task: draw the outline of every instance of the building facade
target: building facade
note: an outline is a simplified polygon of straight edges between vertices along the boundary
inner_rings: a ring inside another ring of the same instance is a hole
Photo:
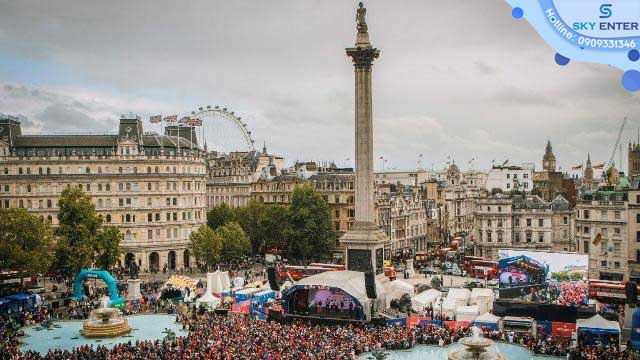
[[[534,168],[533,164],[525,164],[522,166],[505,166],[494,165],[489,171],[485,187],[487,191],[492,191],[495,189],[499,189],[503,192],[508,192],[516,190],[530,192],[533,188],[533,176]]]
[[[518,194],[514,195],[497,193],[489,197],[478,200],[475,215],[474,240],[471,245],[475,247],[474,254],[496,260],[498,259],[498,250],[504,248],[511,248],[542,251],[572,251],[572,242],[573,238],[571,230],[573,222],[573,212],[567,200],[560,196],[551,202],[547,202],[535,195]]]
[[[231,207],[242,207],[247,205],[251,198],[251,184],[261,178],[269,179],[277,176],[284,165],[284,158],[267,154],[266,145],[261,152],[254,151],[244,152],[231,152],[227,154],[219,154],[211,151],[207,156],[207,204],[209,209],[224,203]]]
[[[80,188],[93,199],[98,214],[105,224],[117,226],[123,237],[121,243],[124,253],[120,265],[135,261],[142,270],[176,269],[193,266],[193,259],[187,248],[190,233],[206,222],[206,170],[203,153],[189,138],[193,136],[192,128],[173,130],[174,136],[144,133],[140,117],[121,118],[118,135],[22,135],[20,123],[12,118],[0,119],[0,182],[2,190],[0,204],[3,208],[16,207],[25,208],[57,225],[58,201],[62,190],[71,186]]]
[[[583,194],[576,204],[576,211],[575,232],[578,252],[589,255],[589,277],[594,279],[624,281],[629,280],[629,258],[631,241],[628,232],[629,210],[628,192],[614,187],[602,187],[597,191]]]

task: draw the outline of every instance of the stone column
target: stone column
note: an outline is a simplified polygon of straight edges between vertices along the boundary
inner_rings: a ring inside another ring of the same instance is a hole
[[[373,62],[379,55],[379,50],[372,47],[369,40],[368,27],[365,21],[366,10],[360,2],[356,17],[357,21],[357,33],[355,47],[346,49],[346,54],[353,60],[355,76],[355,178],[355,220],[353,226],[340,240],[346,251],[345,256],[346,269],[365,272],[372,271],[378,274],[382,273],[384,253],[383,246],[387,236],[378,227],[375,209],[375,195],[373,165],[373,140],[371,66]]]

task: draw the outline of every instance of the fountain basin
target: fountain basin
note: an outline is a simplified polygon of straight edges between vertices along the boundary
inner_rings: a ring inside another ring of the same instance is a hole
[[[81,331],[83,336],[90,338],[117,337],[129,333],[131,329],[126,318],[123,317],[119,309],[112,308],[101,308],[92,311],[89,318],[83,322],[83,327]]]

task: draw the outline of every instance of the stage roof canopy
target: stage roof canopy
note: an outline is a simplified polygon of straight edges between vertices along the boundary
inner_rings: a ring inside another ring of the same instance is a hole
[[[328,271],[307,277],[302,279],[295,284],[295,287],[306,286],[323,286],[341,289],[358,300],[362,305],[368,302],[365,285],[364,273],[354,271],[344,270],[342,271]],[[379,298],[384,298],[384,289],[380,283],[376,279],[376,291]]]

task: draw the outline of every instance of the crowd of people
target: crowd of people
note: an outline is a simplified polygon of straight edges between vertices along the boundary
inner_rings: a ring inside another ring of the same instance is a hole
[[[298,321],[290,322],[260,321],[243,314],[220,315],[208,312],[190,310],[177,318],[190,333],[186,336],[173,339],[151,340],[122,343],[110,349],[103,346],[83,346],[70,351],[51,350],[46,354],[19,350],[21,332],[20,323],[4,322],[0,332],[0,358],[27,360],[142,359],[267,359],[272,360],[303,359],[356,359],[360,354],[376,349],[405,350],[421,344],[428,345],[446,346],[469,334],[468,329],[425,325],[408,329],[403,326],[346,325],[316,325]],[[484,329],[485,336],[494,340],[514,343],[530,349],[535,353],[556,356],[567,356],[569,344],[547,336],[534,336],[524,333],[503,332]],[[606,348],[584,348],[579,351],[569,351],[569,359],[635,359],[635,353],[621,351],[614,347]]]
[[[588,286],[586,282],[582,281],[561,281],[559,282],[549,282],[546,287],[537,290],[532,292],[532,301],[536,302],[547,303],[569,306],[583,306],[587,304],[588,294]]]

